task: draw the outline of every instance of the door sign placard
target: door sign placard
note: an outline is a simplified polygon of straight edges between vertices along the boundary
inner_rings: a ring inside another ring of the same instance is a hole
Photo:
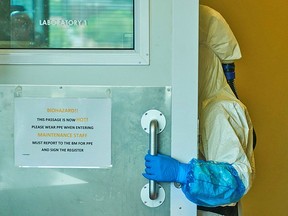
[[[111,98],[35,98],[21,97],[15,99],[14,131],[15,159],[15,165],[23,167],[67,167],[106,168],[111,167]]]

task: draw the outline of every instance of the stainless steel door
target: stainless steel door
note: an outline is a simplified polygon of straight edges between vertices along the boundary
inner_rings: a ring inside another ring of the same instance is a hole
[[[0,199],[0,214],[4,216],[48,216],[52,215],[56,216],[75,215],[89,216],[93,215],[100,216],[133,216],[170,215],[170,188],[168,184],[162,184],[166,193],[166,198],[162,205],[156,208],[150,208],[143,204],[140,195],[142,187],[148,182],[142,175],[144,168],[144,157],[148,149],[148,134],[144,132],[141,126],[141,118],[144,112],[150,109],[158,109],[165,115],[167,123],[164,131],[160,134],[158,151],[170,155],[171,101],[171,87],[74,87],[61,87],[62,91],[66,97],[84,96],[83,92],[88,97],[98,97],[100,92],[109,93],[112,101],[111,131],[112,139],[111,143],[112,151],[112,167],[104,169],[54,168],[21,168],[14,165],[14,142],[13,138],[14,118],[14,97],[16,86],[0,86],[0,117],[1,121],[0,130],[0,188],[1,192]],[[59,87],[31,86],[22,86],[23,94],[30,97],[47,96],[55,97],[54,93]]]

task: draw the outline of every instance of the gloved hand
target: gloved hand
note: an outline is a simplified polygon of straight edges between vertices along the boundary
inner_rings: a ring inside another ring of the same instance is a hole
[[[186,182],[186,178],[189,171],[190,165],[181,163],[177,160],[171,157],[166,155],[160,154],[153,156],[148,153],[145,157],[145,165],[146,167],[145,172],[147,173],[143,173],[143,176],[148,179],[153,180],[160,182],[175,182],[184,183]]]

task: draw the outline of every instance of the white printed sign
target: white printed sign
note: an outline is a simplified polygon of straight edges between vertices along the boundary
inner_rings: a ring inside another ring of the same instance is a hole
[[[88,99],[68,98],[27,98],[15,98],[14,142],[15,144],[15,165],[23,167],[71,167],[104,168],[111,167],[111,99],[107,98]]]

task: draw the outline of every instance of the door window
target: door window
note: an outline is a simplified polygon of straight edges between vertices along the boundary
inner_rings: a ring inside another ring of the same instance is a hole
[[[5,10],[6,16],[2,17],[2,22],[6,28],[1,32],[3,40],[1,44],[1,48],[15,48],[20,49],[24,48],[59,49],[134,49],[134,0],[36,0],[10,0],[9,5],[6,6],[10,10]]]

